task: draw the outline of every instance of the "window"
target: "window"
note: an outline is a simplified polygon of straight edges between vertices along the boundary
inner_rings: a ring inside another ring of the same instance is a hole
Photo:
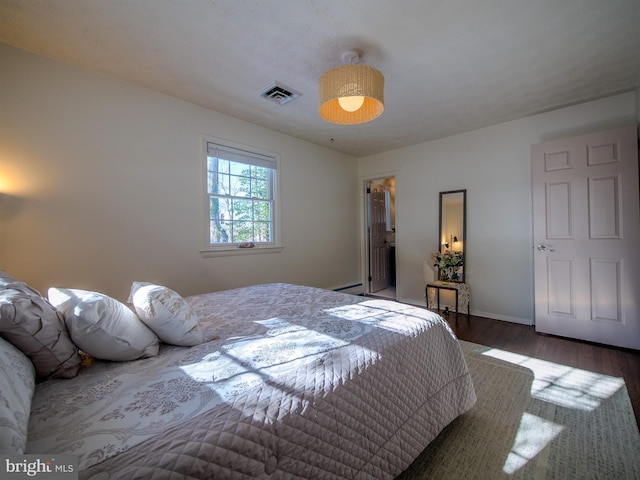
[[[208,212],[207,227],[208,236],[207,243],[207,251],[235,249],[239,247],[249,247],[260,249],[278,246],[278,237],[275,223],[276,219],[276,189],[277,161],[275,157],[212,142],[207,142],[206,155],[207,208]]]

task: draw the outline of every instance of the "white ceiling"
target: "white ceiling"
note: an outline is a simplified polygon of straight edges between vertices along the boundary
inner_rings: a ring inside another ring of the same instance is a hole
[[[640,84],[640,0],[164,0],[0,0],[0,41],[143,86],[278,131],[359,157],[418,143],[637,88]],[[385,75],[385,111],[381,117],[364,125],[343,126],[327,123],[318,116],[317,93],[318,78],[327,70],[340,64],[343,51],[356,48],[363,52],[362,62],[377,68]],[[261,91],[275,81],[304,94],[283,107],[259,97]]]

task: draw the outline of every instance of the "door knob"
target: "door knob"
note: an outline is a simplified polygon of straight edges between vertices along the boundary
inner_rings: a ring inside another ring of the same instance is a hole
[[[540,244],[538,244],[537,247],[538,251],[540,251],[553,252],[554,250],[546,245]]]

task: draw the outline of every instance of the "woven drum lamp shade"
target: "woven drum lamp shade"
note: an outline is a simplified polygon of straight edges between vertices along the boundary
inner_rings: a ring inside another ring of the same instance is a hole
[[[384,110],[384,77],[381,72],[370,66],[359,64],[347,64],[332,69],[323,74],[319,83],[319,115],[327,121],[338,124],[355,124],[368,122],[380,116]],[[365,97],[361,107],[354,111],[345,110],[340,104],[350,100],[345,97]]]

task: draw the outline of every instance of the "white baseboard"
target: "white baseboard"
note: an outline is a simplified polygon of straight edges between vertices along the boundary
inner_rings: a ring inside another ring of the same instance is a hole
[[[426,308],[426,303],[424,299],[420,302],[413,299],[402,298],[398,298],[397,301],[403,303],[420,307]]]
[[[532,319],[498,314],[494,313],[475,310],[471,310],[469,314],[476,316],[519,324],[528,325],[533,325],[534,323]],[[426,302],[423,298],[422,302],[414,299],[407,299],[403,298],[397,300],[400,302],[421,307],[426,307]],[[441,310],[446,305],[441,302]],[[448,308],[455,310],[451,304]],[[466,314],[464,311],[459,314]]]
[[[360,283],[361,284],[355,284],[341,287],[333,288],[333,290],[342,293],[357,295],[365,294],[364,285]]]
[[[495,313],[472,310],[471,315],[498,320],[521,324],[526,325],[534,325],[533,320],[529,318],[516,317],[497,314]]]

